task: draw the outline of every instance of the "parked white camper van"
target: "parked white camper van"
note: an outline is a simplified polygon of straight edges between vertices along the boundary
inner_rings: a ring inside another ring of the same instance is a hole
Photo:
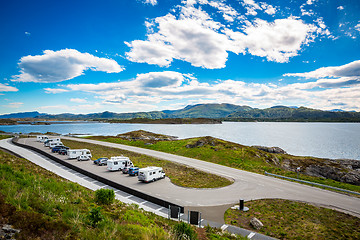
[[[160,179],[165,178],[165,173],[161,167],[157,167],[151,166],[153,167],[148,167],[140,169],[139,170],[138,179],[139,181],[148,182],[154,181]]]
[[[48,136],[42,135],[38,135],[37,138],[38,143],[39,142],[43,142],[48,139]]]
[[[110,171],[120,171],[124,168],[127,167],[131,167],[134,165],[128,157],[121,156],[117,156],[115,157],[111,157],[107,162],[107,169]]]
[[[48,139],[44,141],[44,146],[49,147],[50,145],[50,143],[61,142],[61,139],[59,138],[50,138],[52,139]]]
[[[49,145],[50,149],[51,149],[56,146],[64,146],[62,142],[50,142]]]
[[[87,156],[91,158],[92,156],[90,150],[86,149],[69,149],[67,152],[69,159],[74,159],[82,155]]]

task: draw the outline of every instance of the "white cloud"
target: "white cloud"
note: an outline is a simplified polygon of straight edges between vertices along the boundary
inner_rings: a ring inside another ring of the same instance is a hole
[[[19,102],[11,102],[6,105],[2,105],[5,107],[10,108],[19,108],[25,103]]]
[[[338,10],[344,10],[344,7],[342,6],[337,7]]]
[[[19,90],[15,87],[9,86],[4,84],[0,83],[0,92],[16,92]]]
[[[231,30],[219,22],[215,21],[203,10],[194,6],[197,1],[187,1],[185,6],[179,7],[180,13],[170,13],[162,17],[158,17],[152,21],[147,21],[147,28],[148,32],[146,40],[135,40],[126,44],[131,49],[126,54],[128,60],[135,62],[145,63],[168,67],[176,59],[188,62],[193,66],[211,69],[225,68],[228,57],[228,52],[247,54],[248,53],[255,56],[264,57],[269,61],[282,62],[287,62],[292,57],[297,55],[300,50],[310,42],[314,40],[317,35],[330,35],[322,19],[318,18],[316,24],[308,24],[298,18],[292,17],[281,19],[276,19],[270,22],[257,18],[252,21],[240,21],[239,30]],[[209,4],[230,18],[226,21],[233,21],[239,14],[229,6],[221,2],[202,0],[200,4]],[[252,0],[246,0],[243,4],[254,8],[263,10],[269,14],[274,14],[277,10],[273,7],[265,3],[257,4]],[[238,20],[235,24],[239,24]]]
[[[115,61],[111,59],[101,58],[92,55],[88,53],[80,53],[79,51],[72,49],[65,49],[57,51],[45,50],[43,55],[29,56],[22,57],[19,62],[20,74],[12,77],[12,81],[25,82],[43,82],[47,83],[54,82],[59,82],[71,79],[84,74],[84,71],[88,70],[97,71],[101,71],[109,73],[118,73],[124,69]]]
[[[315,78],[336,77],[360,77],[360,60],[358,60],[341,66],[333,67],[323,67],[310,72],[302,73],[288,73],[284,75],[286,76],[295,76],[309,78]]]
[[[109,104],[120,108],[125,111],[131,110],[131,107],[140,106],[142,110],[150,111],[162,104],[166,106],[179,103],[180,100],[183,104],[194,102],[225,102],[237,104],[245,104],[257,107],[269,107],[275,105],[299,105],[324,109],[331,109],[336,108],[336,104],[343,104],[343,109],[352,110],[360,110],[360,82],[359,78],[353,77],[342,77],[334,79],[328,79],[324,78],[313,81],[298,83],[287,84],[280,80],[277,84],[246,83],[242,81],[228,80],[221,80],[211,83],[201,83],[196,78],[191,75],[168,71],[163,72],[154,72],[139,74],[135,78],[128,81],[93,84],[70,84],[63,87],[70,91],[81,91],[90,93],[103,102],[100,104]],[[137,112],[140,108],[135,107]]]
[[[360,32],[360,23],[359,23],[353,28],[356,30]]]
[[[45,92],[51,94],[51,93],[54,94],[66,92],[68,92],[68,90],[59,88],[44,88]]]
[[[76,98],[71,98],[70,101],[76,103],[85,103],[88,101],[86,99]]]
[[[29,32],[25,32],[25,35],[30,36],[32,34]]]
[[[154,6],[157,5],[157,0],[144,0],[145,5],[146,4],[150,4]]]
[[[251,15],[256,16],[257,14],[257,10],[261,10],[262,8],[256,3],[252,0],[243,0],[242,4],[246,9],[247,10],[246,15]]]

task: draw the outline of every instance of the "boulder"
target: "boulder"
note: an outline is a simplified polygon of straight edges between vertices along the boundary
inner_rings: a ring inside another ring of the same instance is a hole
[[[274,147],[258,146],[251,146],[253,147],[266,152],[273,153],[287,154],[288,153],[284,150],[278,147]]]
[[[254,217],[250,220],[250,224],[257,230],[261,229],[264,225],[263,225],[261,221]]]

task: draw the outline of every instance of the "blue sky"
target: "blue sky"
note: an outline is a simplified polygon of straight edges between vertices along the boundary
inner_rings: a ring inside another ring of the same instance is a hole
[[[89,113],[106,111],[127,112],[178,109],[190,104],[207,103],[227,103],[262,108],[278,105],[293,106],[303,106],[326,110],[339,109],[360,111],[360,2],[356,0],[341,0],[266,1],[246,0],[219,1],[211,0],[192,0],[182,1],[168,0],[38,1],[23,1],[16,0],[0,2],[0,114],[30,111],[50,113]]]

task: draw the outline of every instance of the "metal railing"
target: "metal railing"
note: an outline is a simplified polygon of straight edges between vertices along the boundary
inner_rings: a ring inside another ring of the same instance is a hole
[[[360,195],[360,193],[340,188],[334,187],[331,186],[318,183],[307,181],[299,179],[293,178],[288,177],[280,175],[269,173],[265,171],[265,175],[268,175],[277,177],[290,180],[295,181],[312,185],[318,186],[335,190],[340,191],[357,195]]]

